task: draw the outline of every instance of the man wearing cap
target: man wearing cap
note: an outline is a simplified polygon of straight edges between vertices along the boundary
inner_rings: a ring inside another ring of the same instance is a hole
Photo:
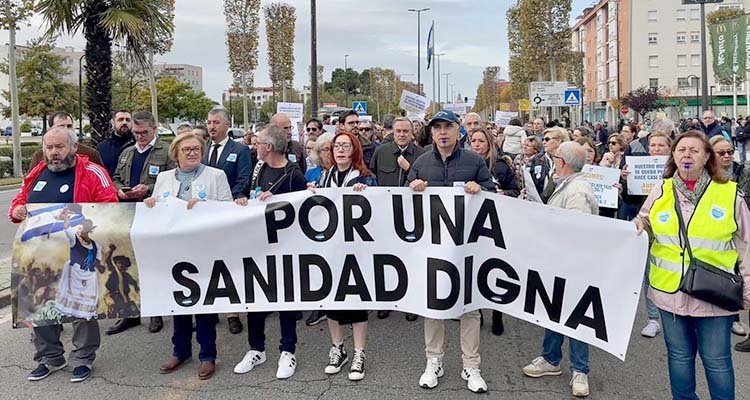
[[[27,203],[75,203],[118,202],[117,191],[104,167],[91,163],[86,156],[77,155],[77,137],[72,130],[62,126],[56,126],[47,131],[43,137],[42,147],[44,159],[31,170],[24,179],[21,189],[12,202],[8,216],[13,223],[20,223],[28,217]],[[64,355],[64,348],[60,341],[61,325],[34,327],[34,337],[33,341],[36,351],[34,358],[39,364],[26,378],[31,381],[44,380],[50,373],[64,368],[67,364]],[[74,368],[71,382],[81,382],[89,377],[100,341],[98,322],[94,319],[80,319],[73,323],[73,344],[75,348],[70,355],[71,364]],[[75,245],[71,239],[71,264],[75,264],[82,254],[86,255],[78,265],[87,271],[76,271],[76,275],[71,275],[68,284],[70,289],[71,280],[79,279],[74,285],[83,286],[90,284],[82,281],[79,275],[97,267],[95,259],[98,251],[88,235],[94,225],[89,222],[83,225],[82,231],[73,233]],[[59,292],[65,292],[66,288],[61,288]]]
[[[482,190],[495,191],[489,171],[482,157],[458,145],[459,131],[459,120],[453,112],[444,110],[436,114],[429,124],[432,134],[433,146],[432,150],[421,155],[413,164],[407,179],[410,189],[419,192],[423,191],[428,187],[463,187],[463,191],[468,194],[476,194]],[[480,333],[480,312],[476,310],[461,316],[461,347],[463,355],[463,368],[461,376],[467,383],[469,390],[476,393],[486,392],[487,386],[480,372],[480,357],[479,353]],[[438,386],[438,380],[444,373],[442,363],[445,334],[444,320],[425,318],[424,328],[427,363],[425,370],[419,380],[419,387],[430,389]]]

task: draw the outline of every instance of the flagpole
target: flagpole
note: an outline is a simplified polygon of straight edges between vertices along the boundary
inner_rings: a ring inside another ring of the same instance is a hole
[[[431,32],[432,53],[431,58],[430,65],[432,69],[432,82],[433,100],[433,104],[432,108],[433,116],[436,112],[437,102],[436,92],[435,71],[435,54],[436,54],[434,42],[435,43],[434,21],[433,19]]]

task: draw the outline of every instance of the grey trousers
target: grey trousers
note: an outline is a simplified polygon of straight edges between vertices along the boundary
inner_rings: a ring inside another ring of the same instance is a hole
[[[90,321],[77,321],[72,323],[73,331],[72,343],[74,348],[70,356],[70,365],[74,368],[80,366],[91,366],[96,356],[96,351],[100,346],[101,341],[98,321],[94,320]],[[34,361],[43,364],[54,366],[59,366],[65,363],[64,348],[60,340],[60,337],[62,329],[61,325],[53,325],[34,328],[34,344],[36,352],[34,356]]]

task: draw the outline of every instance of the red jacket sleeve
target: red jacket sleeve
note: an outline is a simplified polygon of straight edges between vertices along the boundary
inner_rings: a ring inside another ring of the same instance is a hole
[[[14,223],[19,223],[23,221],[17,220],[12,217],[13,210],[17,207],[25,205],[27,201],[28,194],[32,184],[37,178],[41,172],[44,167],[42,162],[42,165],[37,164],[24,178],[24,179],[18,194],[14,198],[11,203],[10,208],[8,212],[8,219]]]
[[[81,202],[102,203],[116,203],[119,201],[116,188],[113,183],[107,171],[97,164],[89,163],[85,167],[86,171],[85,178],[87,182],[87,187],[89,192],[86,200]]]

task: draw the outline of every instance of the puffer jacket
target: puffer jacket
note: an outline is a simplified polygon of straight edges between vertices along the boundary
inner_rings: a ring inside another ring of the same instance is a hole
[[[512,125],[508,125],[504,130],[504,134],[505,138],[503,143],[502,150],[506,153],[514,155],[520,154],[522,150],[522,143],[527,137],[525,130],[521,127],[516,126]]]

